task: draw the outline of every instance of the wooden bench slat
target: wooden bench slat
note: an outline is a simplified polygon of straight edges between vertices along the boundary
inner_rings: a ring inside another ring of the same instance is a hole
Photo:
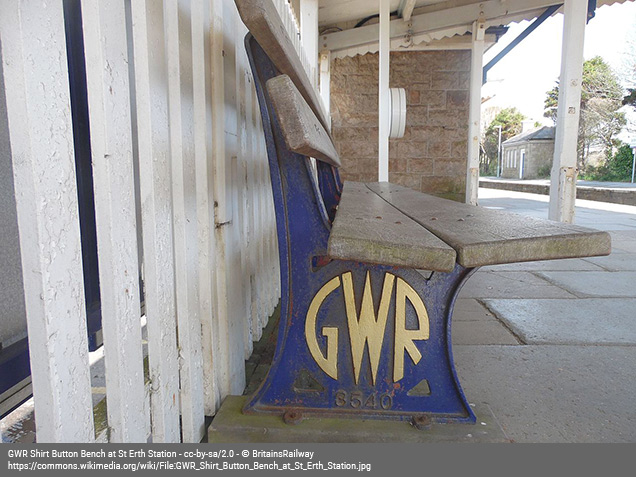
[[[303,97],[320,120],[326,130],[330,129],[329,122],[318,97],[304,69],[292,42],[288,36],[272,0],[234,0],[241,18],[247,28],[281,73],[288,75],[297,87]]]
[[[470,267],[528,261],[607,255],[611,252],[611,240],[608,233],[578,226],[523,216],[509,212],[498,211],[464,204],[424,194],[391,183],[370,183],[366,186],[388,202],[422,225],[456,250],[458,263],[465,267]]]
[[[367,262],[386,265],[404,266],[422,269],[448,272],[454,270],[456,255],[454,250],[419,224],[403,214],[367,188],[363,183],[345,182],[341,199],[329,239],[328,254],[331,258]]]
[[[329,135],[291,80],[288,75],[281,75],[269,80],[266,85],[286,142],[289,149],[297,153],[320,159],[337,167],[341,166],[340,158]]]

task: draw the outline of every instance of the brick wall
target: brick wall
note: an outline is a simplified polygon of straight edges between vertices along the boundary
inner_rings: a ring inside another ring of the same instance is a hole
[[[407,98],[407,119],[404,138],[390,140],[389,181],[421,191],[461,201],[464,199],[467,152],[470,52],[461,50],[448,51],[391,52],[390,87],[405,87]],[[367,54],[333,60],[331,74],[331,108],[334,139],[343,162],[341,173],[344,180],[377,181],[378,131],[378,54]]]

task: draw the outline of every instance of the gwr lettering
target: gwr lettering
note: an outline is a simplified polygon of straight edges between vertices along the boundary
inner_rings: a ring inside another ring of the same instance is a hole
[[[378,407],[384,410],[388,410],[392,408],[393,403],[393,399],[391,395],[387,393],[380,394],[379,397],[377,392],[374,392],[366,396],[360,391],[354,391],[350,393],[344,390],[338,390],[335,395],[335,407],[350,407],[356,409],[362,408],[365,409],[378,409]]]
[[[338,328],[325,326],[321,330],[321,334],[326,337],[326,356],[320,349],[316,334],[317,314],[326,297],[342,285],[343,290],[353,365],[355,383],[358,385],[365,345],[368,347],[372,384],[375,385],[392,293],[395,284],[396,292],[393,381],[397,382],[404,377],[404,353],[408,353],[414,364],[418,364],[422,356],[413,341],[427,340],[429,336],[429,323],[428,314],[424,304],[415,290],[404,280],[389,273],[385,274],[377,317],[375,312],[369,271],[367,273],[362,298],[359,318],[356,310],[352,276],[352,272],[346,272],[340,277],[335,277],[324,285],[313,298],[306,316],[305,329],[305,337],[311,356],[326,374],[336,380],[338,379]],[[406,329],[406,302],[407,298],[415,310],[418,321],[418,329]]]

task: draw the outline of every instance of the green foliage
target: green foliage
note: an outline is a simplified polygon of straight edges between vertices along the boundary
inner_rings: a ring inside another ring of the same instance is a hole
[[[616,136],[626,124],[625,114],[617,111],[623,106],[624,93],[617,76],[610,67],[601,57],[598,56],[584,62],[583,69],[581,98],[580,107],[581,115],[579,125],[578,148],[578,164],[580,169],[585,170],[587,158],[592,146],[602,146],[607,156],[611,156],[611,152],[617,145]],[[556,123],[559,89],[558,81],[556,86],[546,93],[544,116],[550,118]]]
[[[550,178],[551,174],[551,167],[548,163],[538,168],[537,172],[537,176],[539,179],[543,179]]]
[[[629,105],[636,109],[636,89],[630,88],[628,88],[628,93],[623,99],[622,104],[625,105]]]
[[[598,167],[589,167],[583,177],[587,180],[607,181],[618,182],[626,182],[631,180],[632,173],[633,157],[632,150],[629,145],[623,143],[618,149],[615,154]]]
[[[522,129],[522,121],[527,118],[515,108],[506,108],[500,111],[486,129],[484,133],[481,167],[480,174],[486,176],[496,176],[496,169],[499,139],[499,126],[501,126],[501,141],[502,143],[508,139],[520,133]]]

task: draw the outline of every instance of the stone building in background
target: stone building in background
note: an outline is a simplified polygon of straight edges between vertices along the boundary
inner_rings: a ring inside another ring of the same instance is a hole
[[[555,141],[555,128],[546,126],[540,128],[522,132],[502,143],[501,162],[501,176],[505,178],[520,179],[528,179],[549,178],[553,160]]]
[[[391,52],[390,65],[390,87],[406,88],[407,105],[405,134],[403,138],[390,140],[389,163],[389,180],[416,190],[460,201],[464,201],[467,159],[470,55],[469,50]],[[344,180],[365,181],[378,181],[378,54],[368,54],[335,59],[331,66],[331,107],[333,136],[343,163],[341,174]]]

